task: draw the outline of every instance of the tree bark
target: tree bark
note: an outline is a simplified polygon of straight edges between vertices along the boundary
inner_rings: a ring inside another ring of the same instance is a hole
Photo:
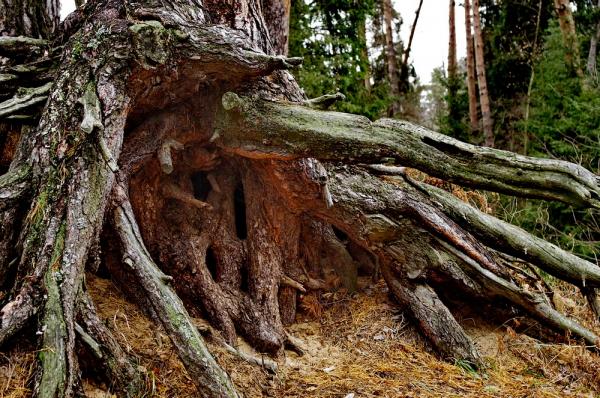
[[[60,2],[57,0],[41,1],[29,0],[2,0],[0,10],[0,36],[24,36],[39,39],[49,39],[57,29],[60,21]]]
[[[472,14],[470,0],[464,0],[465,14],[466,44],[467,81],[469,104],[469,116],[471,133],[476,133],[479,129],[479,123],[477,105],[477,96],[475,62],[475,57],[474,40],[472,30]]]
[[[364,75],[364,86],[367,91],[370,91],[372,86],[371,79],[371,69],[369,56],[368,52],[367,29],[367,18],[365,17],[360,23],[358,27],[358,37],[361,44],[361,49],[360,54],[361,60],[360,60]]]
[[[289,31],[289,21],[291,9],[291,0],[261,0],[264,18],[267,24],[271,41],[275,54],[286,55],[288,54]]]
[[[473,23],[474,31],[475,53],[476,66],[481,108],[482,122],[482,127],[484,138],[484,146],[489,147],[494,147],[494,139],[493,122],[490,105],[490,100],[488,91],[484,57],[483,38],[481,26],[479,0],[473,0]]]

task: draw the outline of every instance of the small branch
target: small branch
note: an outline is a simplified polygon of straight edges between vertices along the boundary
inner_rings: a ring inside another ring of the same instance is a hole
[[[183,202],[191,205],[200,209],[208,210],[212,210],[212,206],[208,203],[197,199],[189,192],[184,191],[178,186],[170,182],[166,182],[162,189],[164,195],[169,198],[179,200]]]
[[[258,365],[266,369],[275,374],[278,372],[278,364],[274,361],[270,359],[263,356],[259,357],[252,355],[241,350],[236,349],[223,341],[223,345],[228,352],[239,357],[243,360],[249,363],[253,364]]]
[[[299,282],[298,282],[284,274],[280,282],[283,285],[291,287],[303,293],[307,292],[306,288]]]
[[[185,147],[181,143],[173,139],[168,139],[163,142],[158,152],[158,158],[161,166],[161,170],[166,174],[171,174],[173,171],[173,163],[171,149],[181,150]]]
[[[281,55],[274,56],[252,51],[244,51],[244,56],[250,60],[257,61],[265,64],[268,69],[274,70],[291,69],[302,65],[303,61],[303,57],[293,57],[289,58]]]
[[[333,94],[328,94],[312,99],[304,101],[304,105],[305,105],[311,108],[320,109],[327,109],[335,103],[339,101],[342,101],[346,99],[345,95],[339,92]]]
[[[292,335],[288,332],[285,332],[286,339],[285,344],[286,347],[290,350],[296,352],[299,356],[303,356],[308,350],[305,343],[301,340]]]
[[[102,359],[103,355],[99,344],[87,333],[83,329],[77,322],[75,325],[75,329],[84,343],[89,347],[94,355],[98,359]]]

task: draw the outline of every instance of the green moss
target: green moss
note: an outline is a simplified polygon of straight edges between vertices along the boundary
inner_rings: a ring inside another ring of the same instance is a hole
[[[1,175],[0,176],[0,188],[9,187],[13,186],[22,182],[30,178],[31,172],[31,167],[28,165],[23,165],[11,172]]]
[[[132,33],[132,39],[135,52],[139,61],[144,67],[149,69],[166,63],[170,57],[169,45],[171,36],[170,33],[160,22],[151,20],[136,24],[129,27],[129,29]]]

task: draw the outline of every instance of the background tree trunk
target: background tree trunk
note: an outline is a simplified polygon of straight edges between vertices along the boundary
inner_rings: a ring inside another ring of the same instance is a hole
[[[385,45],[386,67],[391,93],[393,100],[391,107],[388,115],[392,117],[400,112],[400,91],[398,70],[397,63],[398,62],[393,33],[394,28],[393,23],[393,6],[390,0],[382,0],[383,4],[385,37]]]
[[[400,71],[400,93],[404,94],[408,92],[410,87],[409,84],[409,61],[410,53],[412,48],[414,36],[419,18],[421,10],[423,4],[423,0],[420,1],[415,12],[415,16],[411,28],[408,41],[405,48],[402,60]]]
[[[457,79],[457,66],[456,43],[456,37],[455,14],[455,0],[449,0],[449,34],[448,57],[448,79]]]
[[[467,83],[469,103],[469,116],[471,133],[476,133],[479,129],[479,123],[477,105],[477,96],[475,63],[474,40],[472,30],[472,14],[470,0],[464,0],[465,14],[466,44],[467,79]]]
[[[569,64],[578,76],[583,78],[583,72],[581,66],[579,47],[579,43],[575,29],[575,24],[571,10],[569,0],[554,0],[554,4],[563,38],[566,51],[565,59],[568,66]]]
[[[589,76],[593,78],[596,82],[598,80],[597,65],[596,67],[598,41],[600,40],[600,21],[597,21],[595,32],[591,35],[590,44],[586,68]],[[596,6],[596,11],[600,10],[600,0]]]
[[[473,0],[473,23],[474,31],[475,53],[476,66],[481,108],[482,120],[482,127],[484,138],[484,146],[490,147],[494,147],[494,140],[493,122],[490,105],[490,100],[488,91],[484,56],[483,39],[481,26],[479,0]]]

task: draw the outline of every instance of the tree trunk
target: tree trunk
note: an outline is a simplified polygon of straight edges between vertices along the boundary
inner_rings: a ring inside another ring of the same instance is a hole
[[[60,20],[60,2],[57,0],[39,1],[31,0],[2,0],[0,8],[0,36],[24,36],[39,39],[49,39],[58,27]]]
[[[376,261],[390,289],[444,358],[481,363],[473,343],[441,299],[447,286],[454,286],[469,299],[504,301],[553,330],[594,346],[599,338],[546,303],[541,293],[517,285],[488,247],[516,256],[586,290],[600,288],[600,272],[596,266],[454,199],[445,192],[412,180],[397,164],[410,166],[450,181],[516,195],[561,201],[583,207],[600,207],[600,179],[578,165],[554,160],[536,159],[467,144],[405,122],[385,119],[374,123],[363,117],[314,109],[340,98],[337,94],[307,101],[288,70],[302,61],[275,54],[285,32],[268,28],[258,0],[173,0],[141,5],[134,1],[98,0],[86,3],[56,35],[51,48],[35,53],[39,64],[48,65],[48,75],[35,90],[17,89],[31,80],[15,75],[15,85],[0,104],[2,120],[24,115],[33,128],[25,129],[6,172],[0,176],[0,274],[3,292],[0,314],[0,345],[21,333],[37,336],[40,352],[36,369],[34,397],[72,397],[81,394],[81,377],[100,376],[81,373],[78,354],[84,349],[96,360],[99,375],[111,381],[119,396],[144,396],[144,376],[99,317],[85,284],[86,263],[104,246],[103,260],[112,277],[167,334],[201,397],[239,397],[237,389],[209,352],[190,315],[203,314],[219,330],[228,348],[240,335],[258,349],[278,356],[286,345],[296,344],[283,325],[294,321],[298,291],[355,289],[358,263]],[[27,47],[48,45],[26,39],[14,51],[13,64],[0,66],[0,73],[8,73]],[[597,308],[595,294],[587,295]]]
[[[449,0],[449,35],[448,58],[448,79],[457,79],[457,66],[456,43],[456,38],[455,15],[455,0]]]
[[[524,118],[525,125],[523,141],[523,154],[527,154],[529,150],[529,132],[528,130],[530,113],[531,103],[531,98],[535,76],[535,59],[537,55],[538,47],[538,39],[540,27],[540,23],[542,10],[543,0],[540,0],[538,4],[538,11],[536,21],[536,28],[534,37],[534,41],[532,51],[532,58],[530,62],[531,71],[526,98],[526,102]]]
[[[561,30],[566,51],[565,58],[566,63],[572,68],[579,77],[583,77],[583,72],[581,66],[579,47],[579,43],[575,28],[575,24],[571,10],[569,0],[554,0],[555,10],[558,16],[559,24]]]
[[[597,56],[597,50],[598,42],[600,39],[600,21],[598,21],[596,25],[595,31],[590,40],[590,46],[588,54],[587,64],[586,66],[589,76],[597,82],[598,78],[597,68],[596,64]],[[596,11],[600,10],[600,0],[596,6]]]
[[[367,29],[367,21],[366,17],[358,24],[358,37],[361,44],[360,58],[361,68],[363,69],[364,77],[364,86],[367,91],[370,91],[372,86],[371,79],[371,69],[369,56],[368,52]]]
[[[386,68],[388,77],[388,81],[390,85],[390,93],[392,97],[392,104],[388,114],[392,117],[400,112],[400,92],[399,77],[397,63],[397,56],[393,34],[393,6],[390,0],[383,0],[385,39],[385,46]]]
[[[472,14],[470,0],[464,0],[465,14],[466,42],[467,81],[469,104],[469,115],[471,134],[476,133],[479,129],[479,123],[477,105],[476,77],[475,64],[474,40],[472,32]]]
[[[275,54],[286,55],[288,54],[289,31],[289,23],[291,8],[291,0],[262,0],[262,7],[264,18],[267,24],[271,41]]]
[[[489,147],[494,147],[494,140],[493,122],[490,105],[490,100],[488,91],[484,56],[483,39],[481,26],[479,0],[473,0],[473,23],[474,31],[475,53],[476,66],[481,108],[482,120],[482,126],[484,138],[484,146]]]

